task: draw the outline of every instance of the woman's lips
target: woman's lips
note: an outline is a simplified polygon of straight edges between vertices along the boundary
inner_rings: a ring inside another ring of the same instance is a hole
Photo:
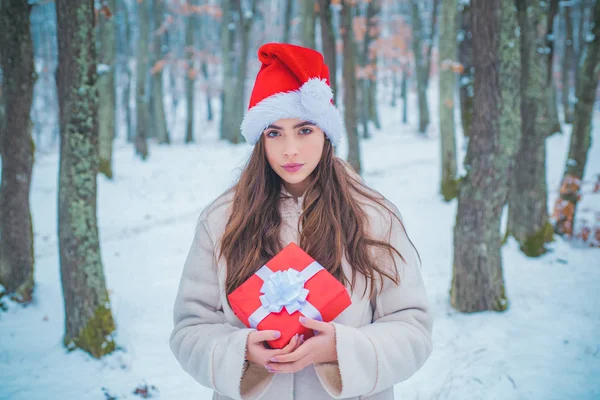
[[[283,166],[282,167],[288,172],[295,172],[299,170],[304,164],[291,163]]]

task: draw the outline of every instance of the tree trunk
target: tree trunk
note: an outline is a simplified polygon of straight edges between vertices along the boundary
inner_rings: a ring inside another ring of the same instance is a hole
[[[315,36],[315,14],[314,9],[315,5],[315,1],[311,0],[302,0],[302,13],[301,17],[302,19],[301,23],[302,29],[302,44],[304,47],[308,47],[312,49],[316,49]]]
[[[236,128],[235,133],[236,143],[241,141],[240,127],[243,119],[246,102],[245,84],[247,72],[249,45],[250,36],[254,19],[257,14],[257,0],[250,1],[250,13],[244,12],[240,0],[236,0],[236,4],[238,15],[238,26],[237,30],[241,33],[240,37],[241,47],[238,61],[236,97],[236,112],[231,116],[235,124]]]
[[[472,22],[470,4],[461,4],[461,13],[460,11],[461,26],[459,34],[459,42],[458,53],[459,61],[462,66],[462,72],[459,81],[459,94],[460,100],[461,122],[464,137],[470,137],[470,132],[473,114],[473,86],[474,80],[472,62]]]
[[[116,52],[116,21],[112,14],[116,9],[116,0],[102,0],[102,9],[108,8],[108,12],[102,12],[98,13],[98,41],[99,45],[98,54],[98,91],[99,95],[98,102],[99,143],[100,159],[99,172],[105,175],[107,178],[112,179],[113,175],[112,164],[112,145],[115,135],[116,123],[116,95],[115,74]]]
[[[366,78],[366,91],[363,95],[367,98],[365,103],[367,120],[372,122],[377,130],[381,129],[377,108],[377,70],[378,62],[377,49],[371,49],[373,43],[377,43],[380,31],[377,20],[381,10],[380,0],[373,0],[368,3],[367,9],[366,22],[365,44],[364,48],[365,54],[365,61],[369,68],[369,73]]]
[[[195,58],[194,49],[195,51],[194,40],[194,17],[192,13],[187,17],[185,30],[186,52],[185,52],[188,63],[188,69],[186,72],[186,78],[185,82],[186,92],[187,117],[185,143],[192,143],[195,141],[194,134],[194,124],[195,114],[194,109],[195,98],[194,94],[195,92],[194,88],[196,75]]]
[[[589,149],[591,145],[591,124],[598,83],[598,74],[600,70],[600,2],[595,2],[593,10],[591,31],[588,35],[591,40],[585,48],[578,73],[579,77],[579,83],[576,94],[577,102],[575,106],[574,119],[567,162],[560,191],[560,197],[557,201],[554,209],[555,231],[560,234],[572,235],[574,225],[576,208],[580,194],[581,181],[583,180]]]
[[[325,62],[329,69],[330,75],[330,87],[332,87],[334,104],[337,104],[337,79],[336,40],[333,25],[333,21],[331,7],[331,0],[319,0],[319,18],[321,26],[321,35],[324,58]]]
[[[150,95],[148,85],[149,63],[149,49],[148,43],[149,29],[148,25],[149,21],[148,1],[138,2],[139,39],[137,44],[136,79],[136,108],[137,120],[136,127],[135,148],[136,154],[140,156],[143,161],[148,157],[148,146],[147,141],[148,133],[151,128],[150,123],[149,100]]]
[[[554,29],[554,24],[555,18],[558,13],[558,4],[559,0],[550,0],[547,23],[546,41],[547,59],[547,81],[546,85],[548,106],[545,110],[548,127],[547,135],[549,136],[562,131],[558,115],[557,102],[557,91],[553,76],[553,65],[555,36]]]
[[[439,122],[441,142],[441,177],[440,192],[446,202],[455,198],[457,194],[457,169],[454,112],[454,95],[456,82],[454,66],[457,62],[456,27],[458,0],[443,0],[442,7],[442,18],[440,27],[439,50]]]
[[[371,136],[369,130],[369,117],[368,113],[369,107],[368,103],[369,99],[369,91],[370,81],[368,77],[368,65],[370,40],[369,29],[367,26],[361,41],[357,39],[356,46],[356,50],[357,62],[362,72],[357,80],[357,107],[358,125],[362,127],[362,137],[368,140]],[[367,22],[366,23],[368,26],[369,14],[368,10],[372,3],[373,2],[369,2],[365,18]],[[360,13],[359,9],[356,6],[355,10],[357,18]]]
[[[353,8],[351,0],[342,0],[341,16],[341,20],[343,48],[343,56],[344,110],[344,117],[345,125],[348,137],[348,162],[357,173],[361,174],[360,146],[357,128],[356,103],[356,95],[357,85],[355,72],[356,68],[354,36],[352,26],[352,15]]]
[[[428,65],[426,57],[423,55],[422,42],[422,26],[418,0],[413,0],[412,5],[412,24],[413,32],[412,41],[416,70],[417,88],[417,92],[419,115],[418,132],[425,135],[429,122],[429,111],[427,97],[427,73]]]
[[[61,137],[58,200],[58,228],[61,276],[65,309],[65,329],[64,344],[70,350],[79,348],[98,358],[113,351],[116,347],[111,334],[115,328],[106,287],[101,257],[96,215],[96,192],[97,172],[99,164],[96,75],[96,51],[94,43],[94,1],[56,0],[57,32],[59,55],[59,64],[57,72],[57,81],[60,111],[60,123]]]
[[[407,118],[408,110],[408,105],[407,84],[408,79],[407,77],[407,73],[406,69],[403,69],[402,73],[401,94],[403,105],[402,122],[405,124],[409,123],[408,122],[408,116]]]
[[[575,56],[573,61],[574,63],[573,70],[577,72],[579,69],[579,64],[585,49],[586,45],[586,41],[585,34],[587,30],[587,10],[586,1],[581,0],[577,2],[579,13],[579,17],[577,48]],[[579,86],[579,78],[578,74],[575,74],[575,91]]]
[[[572,17],[571,12],[571,7],[562,7],[564,14],[565,24],[564,47],[564,52],[562,60],[562,92],[561,99],[563,107],[564,117],[565,123],[569,124],[573,122],[573,109],[571,101],[571,75],[573,63],[573,57],[575,56],[573,48],[574,41]]]
[[[212,98],[212,88],[208,71],[208,66],[206,61],[202,61],[201,67],[204,79],[206,83],[206,92],[207,114],[207,121],[213,121]]]
[[[501,131],[502,116],[512,112],[508,104],[502,105],[501,79],[512,73],[506,69],[512,60],[506,60],[501,64],[501,48],[508,45],[501,40],[515,37],[515,16],[511,2],[498,2],[486,0],[471,0],[473,20],[473,62],[475,73],[473,123],[468,150],[470,164],[467,173],[459,188],[457,217],[454,232],[454,261],[453,276],[450,294],[452,306],[461,312],[477,312],[486,310],[503,311],[508,305],[504,287],[501,257],[500,218],[508,191],[509,172],[516,146],[516,129]],[[510,25],[513,29],[509,32],[506,25]]]
[[[34,250],[32,222],[29,199],[34,157],[34,143],[31,135],[32,127],[30,112],[36,75],[34,65],[33,45],[30,28],[29,4],[20,0],[2,0],[0,7],[0,60],[3,73],[2,96],[10,100],[5,102],[5,112],[8,117],[0,128],[2,167],[2,175],[0,187],[0,283],[14,300],[27,303],[31,301],[34,288]]]
[[[545,142],[549,126],[545,110],[547,106],[547,61],[545,36],[547,19],[547,3],[530,0],[517,0],[521,38],[521,56],[522,70],[521,93],[522,137],[516,159],[515,171],[512,178],[509,202],[508,227],[507,234],[512,235],[519,243],[523,252],[530,257],[539,256],[546,251],[545,244],[553,239],[552,225],[548,223]]]
[[[131,24],[129,20],[129,13],[128,6],[126,1],[122,1],[122,10],[124,14],[125,33],[124,44],[125,51],[123,57],[124,58],[123,67],[125,74],[125,82],[123,92],[123,107],[125,112],[126,128],[126,134],[127,142],[131,143],[134,139],[134,128],[132,110],[130,103],[131,97],[131,84],[133,77],[132,71],[130,65],[131,34]]]
[[[221,115],[221,139],[226,140],[232,143],[239,143],[241,140],[238,121],[234,116],[238,108],[238,99],[237,99],[239,87],[237,80],[235,65],[236,61],[235,43],[236,35],[236,26],[234,18],[235,6],[234,2],[240,0],[223,0],[222,32],[221,36],[222,50],[223,85]]]
[[[170,144],[170,139],[166,124],[166,120],[163,99],[163,67],[156,70],[151,79],[152,91],[152,116],[153,124],[157,139],[159,144]],[[153,44],[153,57],[152,66],[164,58],[163,45],[163,35],[157,33],[163,23],[164,17],[164,0],[153,0],[153,13],[154,23]]]
[[[285,4],[284,19],[284,27],[283,38],[282,43],[290,43],[291,37],[291,24],[293,7],[295,0],[286,0]],[[225,7],[222,8],[225,9]]]

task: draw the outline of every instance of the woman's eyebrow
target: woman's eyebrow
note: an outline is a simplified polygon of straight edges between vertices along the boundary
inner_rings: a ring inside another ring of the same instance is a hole
[[[269,125],[266,129],[265,127],[265,131],[267,129],[275,129],[282,130],[283,128],[276,125],[270,124],[272,125]]]
[[[313,122],[308,121],[304,121],[299,123],[294,126],[294,129],[299,128],[299,127],[307,125],[316,126]]]

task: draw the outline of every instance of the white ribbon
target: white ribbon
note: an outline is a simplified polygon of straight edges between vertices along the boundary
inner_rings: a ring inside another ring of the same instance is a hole
[[[300,311],[306,317],[322,321],[322,317],[318,309],[311,304],[306,300],[309,290],[304,287],[306,282],[310,279],[318,272],[325,268],[315,261],[301,271],[290,268],[286,270],[274,272],[265,265],[258,270],[255,274],[259,276],[264,282],[260,290],[263,295],[260,296],[261,306],[249,316],[249,323],[252,328],[256,328],[258,324],[272,312],[278,313],[285,307],[287,312],[291,314],[296,311]]]

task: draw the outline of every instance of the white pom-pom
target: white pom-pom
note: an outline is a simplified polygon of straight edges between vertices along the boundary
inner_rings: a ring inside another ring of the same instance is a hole
[[[307,110],[311,110],[314,112],[321,112],[325,111],[333,96],[332,89],[327,85],[326,80],[317,78],[312,78],[302,85],[300,89],[300,98],[302,106]]]

